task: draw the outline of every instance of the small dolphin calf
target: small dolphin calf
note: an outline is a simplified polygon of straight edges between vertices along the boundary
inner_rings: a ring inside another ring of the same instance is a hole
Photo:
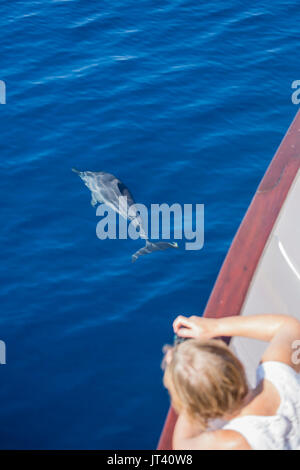
[[[118,179],[114,175],[104,172],[79,171],[73,168],[72,171],[78,174],[92,193],[91,205],[94,206],[99,203],[104,203],[125,219],[131,221],[134,226],[140,232],[140,238],[145,239],[146,245],[131,256],[134,263],[138,257],[142,255],[151,253],[155,251],[161,251],[170,248],[178,248],[178,244],[175,242],[160,242],[154,243],[149,241],[142,224],[142,220],[135,206],[135,202],[128,188]]]

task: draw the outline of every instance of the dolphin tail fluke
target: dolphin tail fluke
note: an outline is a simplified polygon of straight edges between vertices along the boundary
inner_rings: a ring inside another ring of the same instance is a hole
[[[132,255],[132,262],[135,262],[138,258],[140,256],[151,253],[155,251],[161,251],[165,250],[169,248],[178,248],[178,244],[175,242],[159,242],[155,243],[151,242],[148,240],[146,240],[146,245],[137,251]]]

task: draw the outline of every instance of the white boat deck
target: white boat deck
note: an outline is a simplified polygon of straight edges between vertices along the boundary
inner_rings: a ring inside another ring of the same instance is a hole
[[[299,170],[291,187],[271,233],[253,277],[241,311],[241,315],[247,315],[271,313],[289,314],[300,319],[300,170]],[[246,368],[249,381],[252,387],[255,383],[255,372],[267,343],[251,339],[241,338],[233,338],[230,344]]]

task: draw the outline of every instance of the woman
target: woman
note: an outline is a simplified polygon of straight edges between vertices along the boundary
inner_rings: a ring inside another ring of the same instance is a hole
[[[173,323],[174,332],[180,337],[190,339],[167,349],[164,361],[164,383],[170,394],[172,404],[178,415],[173,437],[173,449],[221,450],[300,449],[300,373],[300,322],[292,317],[281,315],[257,315],[246,317],[238,316],[216,319],[178,316]],[[257,386],[249,390],[243,366],[223,341],[214,339],[223,336],[239,336],[258,339],[269,342],[257,370]],[[211,422],[217,418],[222,420],[222,427],[216,430],[212,430]]]

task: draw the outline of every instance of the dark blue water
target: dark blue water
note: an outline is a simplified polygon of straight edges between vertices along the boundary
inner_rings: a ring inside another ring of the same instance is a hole
[[[297,1],[256,1],[249,3],[235,0],[206,2],[182,0],[99,1],[85,0],[55,1],[45,0],[4,2],[0,2],[0,78],[7,84],[7,104],[0,106],[1,132],[1,292],[0,338],[7,344],[7,364],[0,367],[0,448],[153,448],[156,444],[168,406],[168,397],[162,386],[160,365],[162,344],[172,340],[171,322],[178,313],[201,315],[226,252],[259,182],[297,109],[291,102],[291,82],[300,78],[298,54],[299,44],[299,10]],[[131,265],[131,254],[143,244],[131,240],[101,241],[95,235],[97,219],[87,190],[71,170],[73,166],[84,169],[114,173],[127,184],[137,200],[144,203],[205,203],[205,244],[201,251],[172,250],[144,257]]]

